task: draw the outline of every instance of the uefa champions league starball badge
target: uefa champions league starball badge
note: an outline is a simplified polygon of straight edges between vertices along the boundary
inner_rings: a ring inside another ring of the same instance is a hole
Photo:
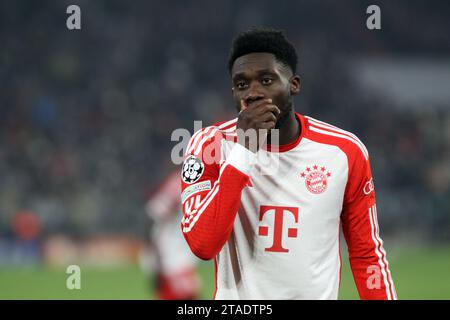
[[[202,175],[204,170],[204,166],[203,162],[196,157],[192,155],[185,159],[185,160],[183,164],[182,173],[182,178],[185,183],[190,184],[191,184],[199,180]]]
[[[328,180],[331,176],[331,174],[324,166],[320,167],[316,165],[307,168],[304,172],[301,172],[300,177],[305,179],[305,184],[308,191],[314,194],[320,194],[326,191],[328,184]]]

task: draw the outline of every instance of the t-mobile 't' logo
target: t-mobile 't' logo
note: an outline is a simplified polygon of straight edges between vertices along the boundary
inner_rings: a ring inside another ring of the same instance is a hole
[[[260,209],[259,221],[262,221],[264,216],[266,212],[274,210],[274,220],[273,243],[270,248],[266,248],[265,251],[276,252],[289,252],[289,249],[284,248],[282,245],[283,230],[283,226],[284,212],[287,212],[293,215],[296,223],[298,223],[298,208],[294,207],[267,206],[266,206],[261,206]],[[292,227],[288,229],[287,236],[291,238],[296,238],[298,235],[298,227]],[[258,234],[261,236],[268,236],[269,226],[259,226]]]

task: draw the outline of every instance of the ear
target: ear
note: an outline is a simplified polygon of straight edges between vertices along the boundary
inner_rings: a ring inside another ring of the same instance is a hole
[[[295,75],[290,78],[290,91],[291,95],[295,95],[299,93],[301,86],[301,79],[299,75]]]

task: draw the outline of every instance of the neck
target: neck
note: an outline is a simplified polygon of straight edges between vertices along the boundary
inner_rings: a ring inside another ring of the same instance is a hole
[[[282,145],[288,144],[294,142],[299,136],[301,132],[301,126],[295,114],[294,110],[291,110],[287,116],[287,117],[284,123],[279,130],[279,144]],[[273,144],[269,136],[268,142],[269,144]]]

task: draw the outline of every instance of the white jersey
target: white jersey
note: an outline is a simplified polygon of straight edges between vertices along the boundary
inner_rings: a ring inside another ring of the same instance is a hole
[[[192,251],[202,259],[215,259],[216,271],[216,299],[338,299],[341,266],[339,236],[341,223],[348,246],[350,262],[360,296],[365,299],[395,299],[396,295],[378,228],[373,183],[367,150],[358,138],[350,133],[311,118],[295,114],[301,126],[301,134],[295,142],[284,146],[261,149],[255,155],[236,142],[236,119],[200,130],[189,142],[182,174],[183,233]]]

